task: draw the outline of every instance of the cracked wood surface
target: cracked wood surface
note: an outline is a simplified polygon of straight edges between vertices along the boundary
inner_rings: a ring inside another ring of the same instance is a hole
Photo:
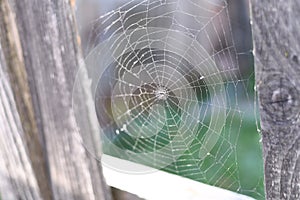
[[[259,96],[260,106],[262,140],[263,144],[264,156],[266,199],[290,199],[295,200],[300,199],[300,94],[300,65],[299,61],[300,55],[300,1],[284,0],[252,0],[252,8],[253,32],[255,48],[256,79]]]
[[[100,164],[89,154],[83,145],[83,141],[89,143],[93,146],[92,135],[93,131],[90,119],[85,113],[89,112],[85,102],[87,96],[75,97],[75,100],[81,101],[80,108],[72,109],[72,89],[76,74],[81,58],[71,5],[75,1],[59,0],[0,0],[0,117],[0,192],[1,198],[6,200],[13,199],[61,199],[66,200],[77,199],[96,200],[111,199],[111,194],[104,181]],[[75,118],[75,114],[78,110],[83,111],[83,117],[79,123]],[[84,137],[78,134],[78,130],[85,130]]]

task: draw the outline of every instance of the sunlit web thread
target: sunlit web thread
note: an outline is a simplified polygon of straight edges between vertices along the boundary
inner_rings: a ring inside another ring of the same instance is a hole
[[[242,120],[235,122],[236,115],[241,119],[243,113],[239,108],[236,87],[249,79],[241,79],[238,67],[238,55],[244,52],[237,53],[232,37],[232,32],[229,21],[228,6],[225,1],[210,0],[198,2],[191,0],[154,0],[140,1],[134,0],[103,16],[95,24],[96,36],[89,43],[92,50],[87,57],[88,67],[93,68],[91,73],[94,81],[95,100],[98,117],[102,132],[106,138],[105,142],[109,143],[105,151],[115,156],[141,163],[194,179],[233,190],[239,190],[240,184],[237,171],[236,152],[236,141],[239,134],[235,127],[240,127]],[[229,59],[224,61],[224,66],[217,62],[219,57],[228,53]],[[230,89],[234,89],[234,95],[230,94]],[[165,151],[159,151],[169,145]],[[147,157],[144,153],[149,153]]]

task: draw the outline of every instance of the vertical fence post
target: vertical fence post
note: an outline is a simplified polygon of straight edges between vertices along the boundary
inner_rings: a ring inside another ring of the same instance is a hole
[[[110,191],[104,182],[100,163],[88,154],[82,142],[83,138],[78,134],[79,127],[72,109],[72,89],[81,58],[79,44],[72,7],[75,0],[0,0],[0,179],[0,199],[43,199],[47,200],[56,199],[64,199],[68,200],[75,199],[89,200],[94,199],[104,200],[111,199]],[[88,97],[83,94],[79,99],[83,99],[79,109],[85,113],[89,113],[85,101]],[[92,134],[93,130],[89,130],[90,119],[83,117],[83,124],[87,124],[85,132]],[[92,139],[87,134],[85,140]]]
[[[300,96],[300,65],[299,61],[300,51],[300,1],[272,0],[252,0],[252,20],[255,49],[256,81],[259,98],[260,109],[262,138],[264,154],[265,184],[267,199],[300,199]]]

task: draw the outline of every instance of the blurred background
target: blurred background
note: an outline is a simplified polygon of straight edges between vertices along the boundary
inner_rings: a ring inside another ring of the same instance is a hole
[[[131,29],[131,25],[150,26],[140,19],[145,18],[145,10],[151,3],[166,6],[160,6],[148,15],[159,17],[151,26],[169,28],[183,32],[199,42],[212,58],[221,72],[227,100],[226,111],[226,122],[222,129],[224,137],[218,141],[215,148],[211,150],[210,156],[201,161],[199,169],[200,173],[196,172],[198,167],[193,165],[195,173],[187,173],[173,168],[179,164],[175,162],[161,170],[202,182],[251,196],[257,199],[263,199],[264,194],[262,153],[256,107],[256,97],[254,89],[254,75],[252,38],[249,11],[249,0],[190,0],[186,1],[180,0],[165,0],[144,1],[146,5],[136,6],[143,0],[77,0],[76,15],[82,43],[84,56],[88,56],[98,45],[107,40],[113,35],[123,31],[118,28]],[[125,11],[124,18],[128,18],[125,24],[119,24],[118,20],[122,11]],[[161,16],[170,16],[178,22],[177,26]],[[117,157],[119,155],[104,149],[104,153]],[[201,148],[198,143],[193,148]],[[198,34],[199,30],[204,32],[206,34]],[[189,155],[183,155],[179,160]],[[124,148],[131,149],[125,145]],[[123,139],[118,138],[118,142]]]

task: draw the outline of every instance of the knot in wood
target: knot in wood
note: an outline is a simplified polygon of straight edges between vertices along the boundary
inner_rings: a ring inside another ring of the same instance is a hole
[[[299,92],[293,83],[287,78],[279,74],[272,74],[266,78],[263,82],[264,82],[261,86],[260,94],[260,98],[263,110],[266,112],[268,118],[276,122],[286,122],[291,120],[298,116],[300,111],[299,104]]]

